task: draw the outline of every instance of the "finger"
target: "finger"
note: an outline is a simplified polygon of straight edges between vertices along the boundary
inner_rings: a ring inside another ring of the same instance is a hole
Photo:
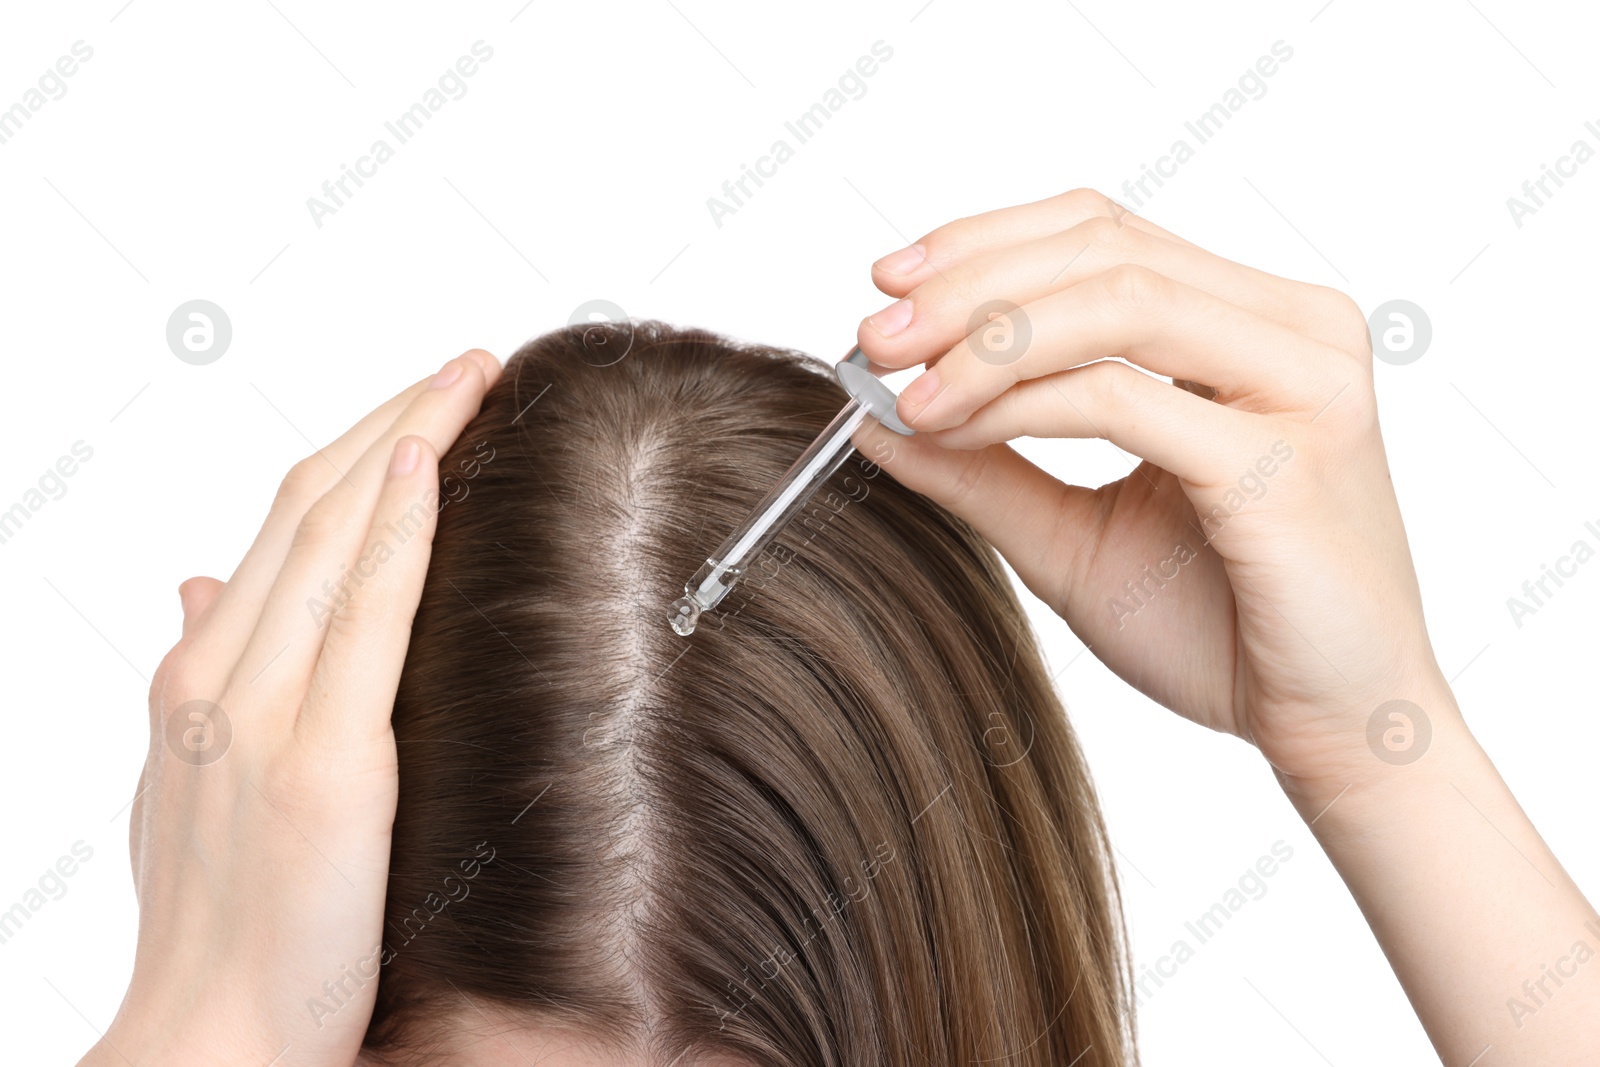
[[[861,321],[856,341],[873,362],[896,370],[933,359],[975,329],[974,316],[985,304],[1022,306],[1126,263],[1142,266],[1336,348],[1366,345],[1367,327],[1359,312],[1349,314],[1350,299],[1338,291],[1281,278],[1231,261],[1188,243],[1176,242],[1105,216],[1096,216],[1065,230],[1047,233],[1016,245],[981,249],[927,277],[896,302]]]
[[[1003,443],[972,451],[948,449],[920,434],[908,438],[869,422],[855,436],[859,449],[906,487],[927,496],[973,526],[1010,563],[1026,586],[1053,608],[1065,604],[1064,586],[1075,569],[1080,548],[1094,543],[1101,521],[1101,507],[1092,490],[1062,483]]]
[[[188,579],[179,586],[179,592],[183,615],[182,633],[186,637],[197,626],[205,614],[216,600],[224,587],[223,583],[215,578],[196,576]]]
[[[1063,231],[1094,217],[1110,218],[1147,234],[1185,245],[1191,243],[1133,213],[1109,197],[1092,189],[1077,189],[1042,200],[965,217],[939,227],[912,244],[875,262],[872,271],[875,286],[888,294],[898,296],[977,253],[1010,247],[1053,233]]]
[[[1209,486],[1227,480],[1235,458],[1249,449],[1262,432],[1258,416],[1218,404],[1123,364],[1108,360],[1019,383],[982,407],[960,425],[925,435],[932,442],[952,449],[980,449],[1019,437],[1101,438],[1194,484]]]
[[[311,689],[296,725],[297,736],[308,743],[344,749],[381,740],[388,725],[430,557],[437,520],[438,453],[426,438],[408,435],[397,441],[374,512],[371,537],[353,569],[359,583],[351,597],[329,621],[327,636],[313,672]]]
[[[347,474],[350,468],[422,393],[433,379],[432,375],[418,381],[369,413],[336,441],[296,464],[283,480],[263,526],[197,634],[195,662],[214,664],[221,677],[236,663],[262,613],[263,605],[282,567],[295,531],[309,508]],[[463,355],[478,365],[492,383],[501,366],[490,353],[473,349]]]
[[[479,409],[487,384],[476,362],[460,357],[452,361],[351,467],[346,478],[339,480],[306,512],[294,534],[282,568],[263,607],[261,617],[235,669],[232,686],[236,690],[253,689],[260,699],[274,698],[274,703],[297,706],[321,649],[329,620],[354,591],[355,576],[350,571],[369,537],[375,508],[395,444],[407,434],[424,437],[438,454],[444,452]]]
[[[1356,365],[1321,343],[1229,303],[1139,266],[1123,265],[1030,304],[961,341],[900,393],[898,414],[918,431],[953,427],[1018,381],[1042,376],[1109,356],[1119,356],[1158,374],[1204,383],[1216,389],[1218,401],[1262,411],[1294,410],[1322,404],[1357,371]]]

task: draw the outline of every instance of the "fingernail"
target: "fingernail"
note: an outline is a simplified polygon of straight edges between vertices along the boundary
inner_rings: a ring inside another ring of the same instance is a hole
[[[929,368],[920,375],[901,391],[900,397],[909,403],[919,406],[926,404],[939,391],[939,382],[937,368]]]
[[[436,375],[431,383],[430,388],[438,389],[447,387],[459,379],[463,370],[463,358],[459,357],[446,363]]]
[[[392,457],[388,473],[390,478],[398,478],[409,474],[416,469],[420,455],[420,447],[415,439],[407,437],[403,439],[397,444]]]
[[[888,274],[902,275],[911,273],[926,262],[924,245],[918,243],[890,254],[877,261],[876,265]]]
[[[867,319],[868,323],[884,337],[892,336],[900,332],[910,323],[913,313],[913,308],[909,298],[902,298]]]

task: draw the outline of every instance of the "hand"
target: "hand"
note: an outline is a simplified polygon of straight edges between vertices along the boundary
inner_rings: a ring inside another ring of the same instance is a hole
[[[397,789],[396,752],[389,719],[428,562],[438,506],[438,458],[474,415],[500,364],[486,352],[471,351],[375,410],[336,442],[291,469],[254,544],[227,585],[202,577],[183,583],[183,635],[156,671],[150,694],[151,744],[131,816],[130,847],[141,916],[133,976],[117,1019],[83,1063],[335,1065],[353,1064],[372,1013]],[[330,1014],[310,1010],[312,998],[339,1006]],[[386,523],[415,530],[401,544]]]
[[[929,370],[902,391],[898,411],[918,435],[894,439],[884,469],[973,523],[1106,665],[1154,699],[1197,722],[1252,740],[1289,782],[1346,784],[1390,768],[1367,748],[1367,720],[1380,705],[1396,698],[1427,702],[1436,732],[1458,717],[1428,642],[1417,583],[1379,434],[1366,318],[1343,293],[1255,271],[1207,252],[1087,190],[952,222],[873,267],[874,284],[902,300],[862,322],[857,340],[871,360],[894,369],[929,362]],[[1143,460],[1129,476],[1097,489],[1068,485],[1038,469],[1003,442],[1024,436],[1104,438]],[[993,300],[1021,308],[991,322],[982,311]],[[1114,356],[1176,381],[1179,387],[1106,357]]]

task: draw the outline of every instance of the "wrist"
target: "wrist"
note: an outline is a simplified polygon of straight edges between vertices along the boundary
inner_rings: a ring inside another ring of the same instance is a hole
[[[128,1041],[125,1036],[108,1031],[78,1062],[79,1067],[210,1067],[226,1064],[261,1067],[273,1062],[276,1054],[281,1054],[283,1049],[261,1055],[228,1048],[185,1035],[177,1035],[172,1041],[143,1044]]]
[[[1274,759],[1274,770],[1286,796],[1319,836],[1376,833],[1415,823],[1418,811],[1486,773],[1495,775],[1493,767],[1467,725],[1448,685],[1440,675],[1420,684],[1397,688],[1406,695],[1370,704],[1372,710],[1350,716],[1342,729],[1346,742],[1335,757],[1320,761],[1302,761],[1291,774]]]
[[[215,1067],[235,1064],[262,1067],[283,1052],[284,1039],[274,1044],[266,1038],[264,1027],[247,1033],[246,1013],[200,1004],[187,997],[171,996],[159,1000],[160,1008],[153,1007],[150,997],[142,997],[137,1004],[126,1000],[108,1030],[80,1062],[78,1067],[156,1067]]]
[[[77,1067],[155,1067],[187,1067],[248,1062],[243,1058],[233,1058],[229,1054],[201,1048],[202,1043],[181,1033],[174,1033],[169,1040],[140,1037],[113,1029],[107,1031],[79,1062]]]

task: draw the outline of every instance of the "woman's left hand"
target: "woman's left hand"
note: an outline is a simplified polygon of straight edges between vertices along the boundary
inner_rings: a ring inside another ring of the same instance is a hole
[[[391,833],[398,795],[397,761],[390,717],[430,554],[439,503],[438,459],[476,413],[501,367],[490,354],[474,349],[379,407],[337,440],[290,470],[252,547],[227,584],[200,577],[183,583],[184,631],[155,674],[149,696],[151,743],[130,820],[130,849],[141,920],[132,978],[117,1018],[81,1064],[347,1066],[355,1061],[373,1010],[379,974]]]

